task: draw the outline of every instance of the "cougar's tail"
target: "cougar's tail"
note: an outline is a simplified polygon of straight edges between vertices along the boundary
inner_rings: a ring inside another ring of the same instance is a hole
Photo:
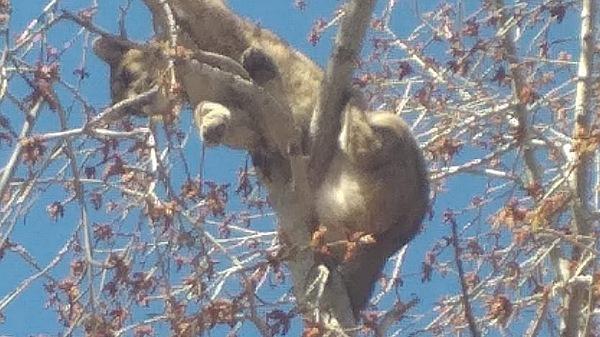
[[[388,258],[409,242],[413,237],[399,237],[395,235],[385,237],[387,233],[383,233],[375,238],[377,242],[365,246],[354,254],[349,260],[344,262],[338,267],[343,279],[356,318],[358,318],[361,310],[365,308],[371,296],[375,284],[380,277],[383,269]]]

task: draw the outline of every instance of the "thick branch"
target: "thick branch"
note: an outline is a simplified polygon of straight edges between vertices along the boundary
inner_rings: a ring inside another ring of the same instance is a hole
[[[591,73],[593,68],[595,25],[596,15],[595,0],[582,0],[580,44],[581,50],[578,68],[578,79],[576,95],[573,137],[576,140],[590,135],[593,118],[590,96],[592,81]],[[576,149],[571,158],[572,163],[575,168],[574,173],[569,176],[569,185],[575,193],[573,208],[574,226],[573,230],[576,235],[591,235],[590,207],[588,203],[592,200],[591,181],[592,183],[591,172],[593,161],[593,152]],[[590,301],[589,286],[573,285],[567,299],[567,309],[564,321],[564,329],[561,336],[568,337],[580,337],[588,335],[587,330],[592,309]],[[574,259],[580,259],[584,253],[579,247],[573,247]]]
[[[578,81],[576,91],[575,114],[574,118],[575,124],[572,137],[576,140],[590,136],[591,129],[594,115],[590,99],[592,80],[591,74],[593,66],[593,59],[594,55],[593,40],[595,33],[594,19],[596,15],[595,0],[584,0],[582,9],[581,50],[578,71]],[[571,175],[572,184],[580,205],[580,209],[575,212],[575,217],[576,233],[582,235],[588,235],[590,231],[590,224],[588,220],[584,218],[586,211],[589,216],[589,201],[592,200],[591,185],[591,179],[592,153],[587,151],[576,151],[574,159],[572,158],[575,167],[575,174]]]
[[[287,106],[283,106],[263,89],[240,77],[192,60],[177,67],[185,88],[194,88],[203,83],[208,83],[230,93],[246,103],[244,109],[255,118],[261,134],[269,143],[261,144],[264,148],[260,150],[284,154],[268,159],[272,174],[266,184],[269,188],[271,200],[280,220],[280,225],[291,250],[287,262],[293,277],[295,293],[302,311],[313,319],[318,315],[321,322],[325,323],[330,329],[338,330],[335,336],[354,335],[350,332],[342,332],[338,329],[348,329],[354,327],[354,318],[349,300],[345,294],[346,290],[340,277],[335,270],[331,270],[323,282],[315,281],[316,275],[321,269],[316,261],[313,250],[308,246],[311,239],[311,227],[309,221],[312,217],[312,204],[313,200],[306,185],[291,187],[292,178],[285,173],[289,171],[290,159],[286,157],[288,147],[297,135],[294,130],[291,112]],[[194,100],[195,95],[188,93],[192,105],[199,103]],[[266,123],[279,126],[275,129],[266,127]],[[278,135],[269,135],[276,130]],[[250,152],[257,150],[248,148]],[[296,185],[302,181],[294,181]],[[281,134],[288,134],[284,138]]]
[[[324,80],[321,86],[316,108],[311,121],[311,156],[309,164],[309,176],[313,187],[319,185],[322,180],[337,145],[336,140],[341,128],[341,113],[347,101],[351,85],[351,78],[360,55],[362,44],[375,4],[377,0],[350,0],[345,9],[345,15],[341,22],[333,52],[329,60]]]
[[[314,201],[307,179],[297,179],[296,174],[306,177],[306,165],[296,157],[290,158],[287,150],[300,143],[290,109],[257,85],[243,78],[203,63],[198,57],[177,66],[177,71],[193,107],[204,100],[213,100],[201,91],[194,94],[194,88],[202,88],[208,83],[218,92],[228,92],[227,102],[215,102],[228,105],[229,109],[242,109],[256,121],[256,129],[263,138],[259,149],[247,148],[251,151],[269,152],[268,164],[271,174],[266,184],[269,189],[270,199],[279,217],[282,237],[290,251],[285,257],[292,274],[298,305],[308,319],[322,323],[336,336],[354,335],[354,315],[341,278],[335,269],[331,270],[319,265],[310,246]],[[317,154],[326,161],[335,148],[337,136],[340,130],[340,114],[347,98],[352,75],[375,0],[361,1],[352,0],[346,11],[346,18],[342,24],[330,65],[327,78],[321,89],[321,98],[317,109],[320,120],[315,128],[318,141],[315,145],[327,144],[327,151]],[[195,13],[199,15],[205,9],[206,3],[186,0],[169,0],[170,8],[177,13]],[[144,0],[154,14],[155,29],[164,33],[165,28],[158,0]],[[193,46],[186,38],[196,41],[195,34],[205,33],[196,25],[194,30],[183,24],[175,16],[176,24],[184,28],[178,33],[184,35],[183,41],[185,46]],[[324,168],[317,164],[318,169],[323,173]],[[222,39],[235,38],[223,35]]]

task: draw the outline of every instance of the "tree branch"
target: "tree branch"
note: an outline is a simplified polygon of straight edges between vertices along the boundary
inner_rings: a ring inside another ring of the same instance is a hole
[[[22,141],[29,137],[36,122],[37,121],[38,113],[44,101],[43,98],[38,98],[34,103],[31,109],[27,113],[22,129],[19,135],[19,142],[16,144],[12,154],[7,163],[2,170],[2,173],[0,177],[0,197],[4,196],[8,188],[8,184],[14,173],[18,164],[20,163],[21,156],[23,149],[23,145]],[[4,243],[2,239],[0,246]]]
[[[452,238],[452,245],[454,249],[454,258],[457,269],[462,292],[461,299],[464,315],[469,327],[472,337],[480,337],[481,335],[476,323],[469,298],[469,289],[466,282],[464,269],[461,258],[461,249],[459,245],[458,225],[453,215],[449,215],[447,221],[451,224]]]
[[[300,139],[289,106],[280,102],[267,91],[244,78],[244,74],[234,73],[205,64],[201,58],[193,57],[177,64],[177,72],[192,106],[213,99],[201,91],[194,93],[195,88],[202,88],[208,83],[218,92],[228,92],[237,104],[226,108],[244,110],[256,124],[252,126],[262,137],[260,149],[248,148],[251,153],[258,150],[272,153],[268,163],[271,174],[265,183],[269,190],[270,199],[279,216],[282,238],[291,253],[286,255],[286,261],[291,272],[299,308],[307,319],[322,324],[332,336],[354,336],[357,332],[353,311],[343,282],[337,270],[326,268],[320,264],[309,244],[311,240],[314,199],[306,177],[306,169],[289,150],[300,145]],[[329,161],[326,154],[335,150],[337,135],[340,130],[340,115],[348,97],[351,79],[362,41],[376,0],[361,1],[351,0],[347,9],[330,63],[327,79],[321,87],[321,98],[317,110],[320,117],[315,134],[321,143],[327,144],[328,151],[317,155]],[[198,1],[170,0],[169,5],[174,12],[201,14],[206,4]],[[168,30],[158,0],[145,0],[154,15],[155,29],[164,34]],[[195,38],[194,34],[204,33],[197,26],[195,30],[184,29],[177,33],[183,35],[184,45]],[[181,24],[175,15],[176,25]],[[317,166],[322,175],[324,169]],[[198,48],[191,48],[196,53]]]
[[[504,48],[512,80],[512,93],[515,113],[517,118],[517,124],[523,149],[523,154],[527,175],[527,184],[540,183],[542,178],[540,167],[535,158],[535,153],[534,148],[531,144],[531,133],[530,118],[526,103],[522,101],[521,96],[526,89],[527,83],[521,62],[518,56],[517,49],[515,45],[513,29],[505,27],[512,17],[506,13],[505,5],[503,0],[496,0],[496,10],[500,12],[500,23],[502,26],[499,32],[504,32],[501,38],[502,44]]]
[[[325,76],[320,91],[316,109],[313,114],[311,122],[311,143],[310,160],[308,169],[312,187],[319,186],[322,180],[337,145],[336,141],[341,128],[341,114],[350,93],[352,76],[360,55],[362,44],[375,4],[377,0],[350,0],[346,6],[344,17],[341,21],[334,48],[329,60]]]
[[[109,33],[100,28],[95,25],[90,21],[82,19],[81,17],[66,10],[62,10],[62,18],[72,21],[81,26],[85,28],[89,31],[93,33],[97,34],[114,42],[125,48],[145,49],[147,45],[137,43],[123,38],[123,37]]]
[[[291,272],[298,304],[302,311],[309,319],[321,322],[336,336],[354,335],[355,322],[349,299],[345,296],[346,290],[342,280],[336,270],[330,270],[326,279],[321,293],[310,289],[319,269],[319,264],[309,243],[311,239],[313,200],[308,187],[305,179],[292,179],[289,171],[290,165],[299,165],[297,162],[291,164],[288,152],[290,145],[300,141],[297,136],[289,107],[281,104],[267,92],[253,83],[240,77],[194,60],[178,65],[178,72],[186,89],[200,87],[204,83],[210,83],[213,87],[222,89],[246,103],[244,110],[256,120],[259,132],[268,143],[262,144],[265,150],[280,153],[274,158],[270,158],[271,176],[269,181],[265,182],[268,187],[273,206],[277,211],[283,233],[288,240],[287,244],[293,252],[286,261]],[[192,106],[198,104],[193,95],[188,92]],[[267,127],[267,123],[279,126],[275,129]],[[257,149],[246,149],[251,152]],[[270,134],[277,131],[277,135]]]
[[[581,50],[578,68],[578,80],[577,84],[574,117],[575,124],[572,136],[575,141],[590,135],[594,116],[590,98],[592,79],[591,75],[593,67],[596,11],[595,0],[582,0],[580,43]],[[589,203],[593,195],[591,190],[592,182],[591,172],[594,152],[583,149],[576,149],[570,156],[570,160],[575,169],[568,179],[569,186],[575,193],[573,204],[573,233],[586,236],[591,234],[591,212]],[[567,308],[564,318],[562,337],[580,337],[587,336],[587,329],[592,308],[589,293],[592,289],[586,285],[573,284],[566,298]],[[585,253],[581,248],[573,247],[573,261],[582,261]]]

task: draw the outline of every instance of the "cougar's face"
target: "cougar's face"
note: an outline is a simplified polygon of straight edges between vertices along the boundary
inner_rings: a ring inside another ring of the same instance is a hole
[[[128,109],[128,114],[141,115],[157,115],[166,112],[170,106],[169,101],[163,80],[164,80],[168,62],[159,46],[151,46],[146,50],[132,49],[128,49],[108,40],[109,39],[100,38],[94,42],[94,52],[110,66],[110,78],[111,96],[113,104],[135,97],[149,90],[154,86],[159,86],[159,93],[149,103],[132,106]]]

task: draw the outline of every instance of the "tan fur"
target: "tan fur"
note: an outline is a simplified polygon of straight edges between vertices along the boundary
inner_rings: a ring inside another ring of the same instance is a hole
[[[207,51],[225,55],[235,60],[241,60],[243,53],[252,48],[258,49],[269,57],[281,71],[281,83],[274,84],[274,88],[265,88],[283,94],[293,109],[294,116],[301,119],[311,115],[315,102],[314,88],[318,88],[323,77],[321,69],[313,62],[302,54],[298,52],[270,31],[259,27],[252,23],[236,15],[227,8],[222,0],[179,0],[176,6],[172,6],[179,23],[188,34],[183,40],[185,46],[193,50],[196,48]],[[151,8],[156,6],[157,0],[144,0]],[[162,10],[153,10],[152,13],[162,13]],[[308,124],[303,121],[298,124]]]
[[[400,218],[404,223],[400,226],[404,236],[413,236],[425,210],[427,196],[425,189],[427,181],[424,172],[425,168],[421,153],[406,124],[397,116],[388,112],[373,112],[366,115],[355,107],[350,106],[346,111],[345,122],[339,139],[340,149],[335,155],[324,182],[317,197],[317,209],[320,221],[328,226],[332,236],[329,241],[344,239],[354,232],[362,232],[372,234],[380,234],[397,225]]]
[[[316,211],[321,224],[327,228],[326,242],[345,240],[357,231],[374,235],[375,241],[344,261],[344,249],[332,249],[333,256],[346,282],[355,313],[366,305],[374,284],[387,258],[403,246],[417,233],[428,206],[429,189],[426,168],[421,152],[408,127],[397,115],[387,112],[365,112],[352,99],[344,111],[343,127],[339,137],[339,145],[322,185],[315,193]],[[180,40],[187,48],[223,54],[244,64],[253,80],[283,104],[289,106],[297,127],[307,131],[324,73],[313,62],[289,46],[267,30],[259,28],[235,15],[219,0],[179,0],[174,8],[184,35]],[[253,151],[261,140],[278,144],[286,142],[276,121],[265,121],[266,131],[257,129],[255,118],[247,105],[228,93],[216,91],[209,84],[191,78],[183,84],[188,99],[195,107],[194,116],[201,135],[205,141]],[[111,65],[113,100],[119,100],[147,90],[152,83],[158,83],[167,63],[164,53],[133,50],[118,50],[102,39],[95,44],[96,53]],[[168,99],[163,96],[143,112],[147,113],[161,108]],[[265,65],[265,69],[251,69],[248,57],[254,57]],[[145,0],[155,14],[160,12],[153,0]],[[177,71],[184,74],[188,72],[183,64]]]
[[[271,32],[237,16],[227,8],[222,0],[179,0],[177,5],[172,7],[182,29],[179,42],[185,47],[191,50],[201,50],[224,55],[240,62],[244,53],[254,48],[263,52],[274,62],[278,69],[287,69],[282,71],[280,80],[272,82],[264,88],[273,92],[282,100],[289,104],[295,118],[301,119],[310,118],[316,97],[313,91],[319,86],[323,76],[322,71],[315,63],[291,47]],[[132,82],[122,76],[124,72],[144,77],[145,72],[139,70],[140,51],[123,49],[101,38],[94,45],[95,52],[111,66],[113,102],[118,102],[124,98],[121,82],[130,82],[128,95],[142,92],[149,87],[142,81]],[[154,75],[157,69],[164,69],[164,59],[146,54],[145,66],[140,67]],[[155,21],[165,20],[158,13],[164,13],[158,0],[144,0],[155,15]],[[297,125],[309,125],[307,120],[299,120]],[[157,114],[161,111],[143,111],[143,113]],[[167,32],[162,32],[161,36],[166,37]],[[213,98],[208,94],[205,99]]]

